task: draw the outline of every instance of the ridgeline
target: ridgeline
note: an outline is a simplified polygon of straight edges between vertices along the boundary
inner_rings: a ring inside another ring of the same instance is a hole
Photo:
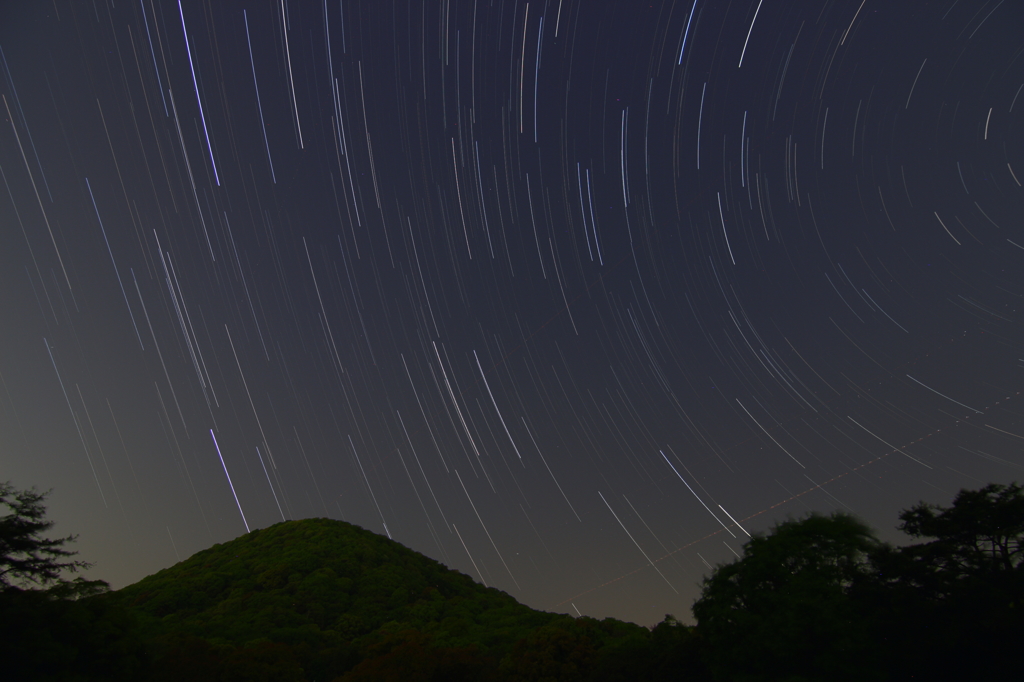
[[[480,585],[467,576],[388,539],[345,522],[323,519],[283,522],[199,552],[188,559],[125,588],[87,599],[111,613],[127,614],[136,626],[139,666],[130,677],[147,680],[295,680],[517,680],[551,678],[559,680],[640,680],[677,679],[681,664],[698,669],[692,629],[667,618],[655,631],[613,619],[577,618],[530,609],[500,590]]]
[[[61,546],[75,538],[46,539],[41,494],[0,484],[0,502],[14,512],[0,518],[0,671],[4,679],[49,682],[180,682],[435,682],[652,682],[664,680],[881,682],[925,678],[936,682],[1019,678],[1020,642],[1024,640],[1024,487],[1014,483],[959,491],[950,508],[921,503],[901,512],[899,529],[919,542],[898,547],[879,541],[872,529],[854,517],[838,512],[782,522],[745,543],[743,556],[706,576],[693,612],[699,625],[688,628],[670,616],[652,629],[608,618],[602,621],[534,610],[398,543],[344,522],[321,519],[284,522],[208,549],[119,591],[107,592],[104,582],[60,579],[60,571],[88,568]]]

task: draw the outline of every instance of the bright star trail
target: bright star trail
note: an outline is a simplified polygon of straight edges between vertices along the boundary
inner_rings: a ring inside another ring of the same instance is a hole
[[[731,560],[749,534],[809,511],[851,510],[894,541],[897,511],[923,500],[946,505],[960,488],[1024,479],[1024,118],[1024,4],[989,1],[896,2],[483,0],[270,2],[56,0],[5,3],[0,11],[0,481],[55,490],[48,500],[58,535],[75,534],[92,576],[123,587],[201,549],[286,519],[331,516],[391,537],[538,608],[655,623],[669,612],[685,620],[707,567]]]

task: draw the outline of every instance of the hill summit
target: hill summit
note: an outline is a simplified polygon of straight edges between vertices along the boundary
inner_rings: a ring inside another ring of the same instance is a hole
[[[690,630],[669,619],[653,632],[637,625],[611,619],[576,618],[531,609],[504,592],[477,584],[468,576],[386,538],[345,522],[321,518],[283,522],[196,553],[190,558],[120,590],[93,598],[111,608],[126,611],[136,620],[150,670],[143,680],[208,680],[345,680],[419,680],[636,679],[638,653],[646,666],[660,668],[682,652],[677,641],[692,637]]]
[[[139,614],[147,630],[173,630],[240,644],[263,638],[287,640],[337,636],[351,641],[394,621],[428,628],[433,637],[450,644],[476,640],[481,628],[491,631],[515,625],[538,626],[556,616],[529,609],[504,592],[476,584],[470,577],[384,537],[342,521],[320,518],[283,522],[199,552],[188,559],[114,593],[118,601]]]

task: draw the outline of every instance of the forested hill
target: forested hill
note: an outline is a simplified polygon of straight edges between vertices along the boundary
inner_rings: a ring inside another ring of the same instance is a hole
[[[59,567],[87,568],[59,546],[74,537],[48,541],[35,533],[50,528],[42,519],[41,494],[20,491],[4,503],[15,512],[0,519],[0,569],[35,577],[44,590],[0,581],[0,664],[6,679],[51,682],[235,682],[392,681],[399,682],[654,682],[664,680],[812,681],[1017,679],[1024,626],[1024,487],[1014,483],[960,491],[947,509],[922,502],[900,514],[900,529],[919,542],[897,547],[880,541],[870,527],[848,514],[811,515],[777,524],[770,533],[753,535],[736,561],[715,568],[692,609],[699,625],[687,627],[669,616],[652,630],[610,618],[601,621],[533,610],[393,541],[343,522],[319,519],[282,523],[213,547],[122,590],[106,593],[104,582],[45,578]],[[3,544],[32,548],[3,553]]]
[[[477,584],[469,577],[388,539],[345,522],[323,518],[283,522],[199,552],[188,559],[109,595],[139,614],[145,630],[153,634],[171,630],[242,644],[260,638],[283,640],[338,636],[347,640],[366,635],[385,624],[396,622],[426,630],[444,643],[461,644],[480,641],[484,630],[493,633],[545,624],[556,616],[526,608],[506,593]]]
[[[469,577],[392,541],[348,523],[326,519],[283,522],[210,548],[121,590],[92,598],[110,608],[133,614],[146,649],[145,658],[152,662],[146,678],[156,680],[190,678],[190,682],[237,679],[295,680],[382,679],[415,669],[422,679],[532,679],[547,670],[559,679],[636,679],[638,654],[649,671],[643,677],[660,680],[659,670],[678,669],[682,641],[693,637],[690,629],[668,620],[653,634],[646,628],[616,620],[579,619],[530,609],[502,591],[477,584]]]

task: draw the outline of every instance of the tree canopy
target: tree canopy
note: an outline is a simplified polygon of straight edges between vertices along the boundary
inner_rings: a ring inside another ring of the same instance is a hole
[[[959,680],[974,677],[1002,677],[1016,670],[1016,652],[1024,638],[1024,490],[1016,483],[1006,486],[992,484],[977,490],[961,490],[947,509],[921,502],[900,514],[900,529],[915,539],[926,540],[898,548],[884,546],[872,555],[873,576],[862,584],[856,595],[877,619],[876,633],[888,649],[902,653],[891,655],[887,665],[894,675],[924,674],[933,679]]]
[[[853,584],[869,574],[868,555],[880,545],[870,528],[850,515],[838,513],[828,516],[817,515],[776,525],[768,536],[756,535],[745,545],[743,558],[718,568],[704,580],[702,594],[692,608],[700,631],[711,642],[713,667],[720,676],[728,671],[736,679],[784,679],[787,674],[797,679],[864,679],[861,668],[849,664],[870,654],[871,643],[868,630],[859,624],[850,592]]]
[[[879,542],[870,528],[848,514],[816,515],[779,524],[768,534],[751,537],[740,559],[717,568],[706,580],[693,609],[699,632],[708,643],[707,657],[717,678],[733,680],[896,680],[916,677],[942,681],[1004,676],[1016,669],[1016,652],[1024,638],[1024,496],[1021,486],[992,484],[978,490],[962,490],[947,509],[922,502],[901,513],[899,529],[920,542],[898,547]]]
[[[45,518],[46,512],[43,502],[50,491],[40,493],[36,489],[18,490],[9,481],[0,483],[0,512],[7,511],[0,519],[0,591],[15,588],[50,588],[58,596],[82,596],[104,590],[107,584],[103,581],[67,580],[63,576],[66,572],[73,573],[90,568],[92,564],[71,558],[78,552],[65,549],[66,544],[76,541],[76,535],[52,539],[43,536],[55,523]]]
[[[904,560],[902,571],[892,578],[911,584],[917,589],[927,591],[932,599],[949,598],[966,587],[966,583],[981,581],[1005,590],[1010,606],[1017,609],[1023,608],[1020,575],[1024,567],[1024,497],[1021,486],[1015,483],[1008,486],[992,484],[978,490],[963,490],[956,496],[951,507],[945,509],[922,503],[902,513],[899,529],[914,538],[929,538],[926,542],[903,548],[898,552]]]

